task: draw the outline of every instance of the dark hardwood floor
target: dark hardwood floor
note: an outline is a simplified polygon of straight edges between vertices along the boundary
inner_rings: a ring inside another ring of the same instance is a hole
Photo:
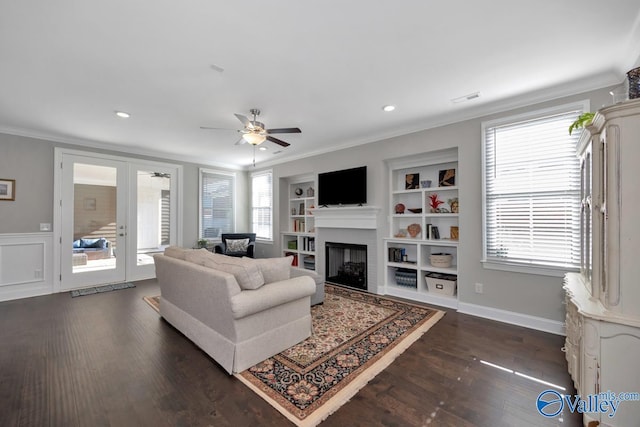
[[[136,288],[74,298],[67,293],[0,303],[0,426],[285,426],[293,424],[233,377],[228,376],[216,363],[168,324],[142,300],[143,296],[160,294],[155,281],[136,282]],[[546,419],[537,413],[535,405],[538,394],[549,387],[526,378],[486,365],[484,361],[565,387],[568,393],[574,393],[562,351],[563,337],[530,330],[448,311],[445,317],[348,402],[324,422],[322,426],[580,426],[580,417],[567,412],[553,419]]]

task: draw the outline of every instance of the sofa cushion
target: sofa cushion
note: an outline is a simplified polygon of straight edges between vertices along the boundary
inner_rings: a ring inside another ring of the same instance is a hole
[[[265,283],[272,283],[289,279],[290,277],[290,268],[293,260],[293,256],[286,256],[288,257],[272,258],[266,258],[254,259],[245,257],[244,259],[257,265],[263,276]]]
[[[257,289],[266,283],[258,266],[243,258],[236,258],[224,255],[216,254],[210,252],[204,249],[190,251],[185,254],[185,260],[191,262],[222,271],[233,274],[241,289],[246,290],[252,290]]]
[[[244,239],[228,239],[225,241],[226,245],[226,253],[233,254],[246,254],[249,244],[249,237]]]
[[[170,246],[164,249],[164,255],[174,258],[182,260],[185,260],[185,256],[187,252],[193,251],[193,249],[188,249],[176,246]]]

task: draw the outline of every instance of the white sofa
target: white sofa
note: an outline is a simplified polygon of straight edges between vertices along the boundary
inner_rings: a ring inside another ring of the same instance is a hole
[[[311,296],[319,293],[314,278],[315,272],[301,272],[286,265],[290,278],[260,285],[255,289],[242,289],[238,281],[255,279],[255,274],[243,275],[246,271],[232,273],[223,271],[208,264],[210,258],[226,264],[226,256],[208,253],[204,249],[196,251],[168,247],[164,255],[155,255],[156,276],[161,289],[160,312],[161,316],[220,364],[229,374],[242,371],[294,345],[310,336],[312,326],[310,312]],[[261,262],[266,270],[283,261],[275,258],[273,262]],[[264,276],[274,275],[265,270]]]

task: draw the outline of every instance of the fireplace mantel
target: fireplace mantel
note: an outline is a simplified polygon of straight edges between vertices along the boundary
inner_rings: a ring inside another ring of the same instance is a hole
[[[315,228],[336,228],[359,229],[378,229],[378,224],[377,219],[380,208],[373,206],[359,206],[355,207],[334,207],[316,208],[311,210],[315,218]]]

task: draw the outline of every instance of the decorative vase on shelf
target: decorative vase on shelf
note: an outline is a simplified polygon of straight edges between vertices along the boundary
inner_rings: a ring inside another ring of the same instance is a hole
[[[629,85],[629,99],[633,99],[640,98],[640,66],[627,72],[628,81]]]

